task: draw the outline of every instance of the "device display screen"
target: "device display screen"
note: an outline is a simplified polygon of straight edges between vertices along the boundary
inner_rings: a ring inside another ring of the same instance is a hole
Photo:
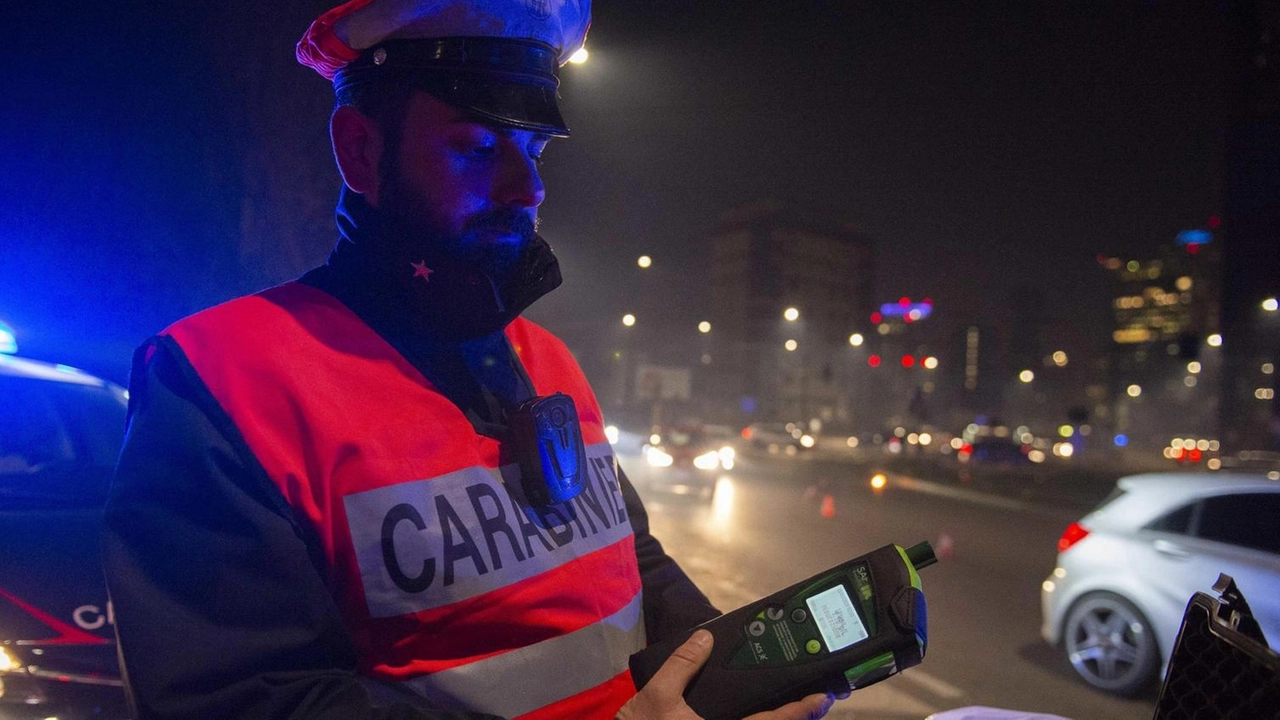
[[[844,585],[838,585],[806,599],[810,612],[829,651],[835,652],[867,638],[869,634],[863,622],[857,613]]]

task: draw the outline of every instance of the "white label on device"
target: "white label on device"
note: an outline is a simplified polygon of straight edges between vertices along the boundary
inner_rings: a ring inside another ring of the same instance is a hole
[[[820,633],[830,652],[835,652],[867,638],[868,633],[843,585],[839,585],[805,600],[818,626]]]

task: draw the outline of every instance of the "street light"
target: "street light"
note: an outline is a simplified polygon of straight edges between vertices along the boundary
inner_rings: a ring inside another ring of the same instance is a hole
[[[642,255],[637,259],[637,263],[640,268],[645,269],[649,268],[652,264],[652,260],[650,256],[646,255]]]
[[[585,63],[590,55],[584,45],[574,52],[570,57],[568,62],[579,65]]]
[[[623,316],[622,321],[623,325],[627,327],[631,327],[635,325],[636,321],[636,317],[632,314],[628,313]]]
[[[849,338],[849,344],[852,346],[857,347],[861,346],[864,342],[864,338],[862,334],[858,333],[853,333]]]
[[[1280,304],[1276,297],[1269,297],[1262,301],[1262,310],[1269,312],[1275,312],[1280,308]]]
[[[1031,370],[1027,369],[1020,372],[1018,377],[1021,382],[1025,384],[1031,383],[1034,379],[1034,374]]]
[[[783,315],[784,319],[789,322],[795,322],[799,317],[799,310],[793,307],[789,307],[784,310]]]
[[[706,334],[711,331],[711,323],[707,321],[701,321],[698,325],[698,329],[700,333]]]

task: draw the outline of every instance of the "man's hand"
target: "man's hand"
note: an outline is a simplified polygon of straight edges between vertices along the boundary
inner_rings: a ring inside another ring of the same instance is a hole
[[[702,720],[683,700],[683,692],[690,681],[710,656],[714,636],[704,630],[698,630],[684,644],[677,648],[641,691],[619,711],[615,720]],[[773,710],[752,715],[744,720],[816,720],[825,716],[834,699],[830,694],[815,694]]]

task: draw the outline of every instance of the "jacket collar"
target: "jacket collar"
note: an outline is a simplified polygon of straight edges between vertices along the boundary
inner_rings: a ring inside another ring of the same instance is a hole
[[[460,342],[501,331],[535,301],[560,285],[562,277],[552,249],[540,235],[522,254],[517,271],[509,282],[501,284],[481,270],[449,257],[431,239],[407,237],[393,227],[358,194],[344,188],[335,213],[340,237],[325,266],[317,271],[324,276],[323,284],[348,306],[361,305],[359,312],[376,314],[404,331],[426,334],[445,341]]]

